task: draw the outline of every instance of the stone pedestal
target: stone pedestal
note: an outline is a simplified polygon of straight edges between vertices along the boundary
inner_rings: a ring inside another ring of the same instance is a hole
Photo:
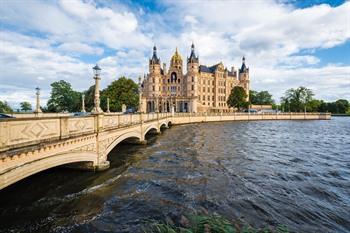
[[[95,171],[102,171],[107,170],[110,166],[110,162],[108,161],[104,161],[99,164],[95,166]]]

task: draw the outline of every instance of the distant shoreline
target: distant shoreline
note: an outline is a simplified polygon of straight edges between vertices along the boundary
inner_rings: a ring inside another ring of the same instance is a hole
[[[336,117],[350,117],[350,114],[331,114],[332,118],[333,116]]]

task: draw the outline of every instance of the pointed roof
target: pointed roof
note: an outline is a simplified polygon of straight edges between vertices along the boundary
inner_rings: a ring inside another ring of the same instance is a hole
[[[243,55],[242,60],[242,65],[239,71],[241,73],[242,73],[246,72],[249,68],[246,67],[245,62],[245,58]]]
[[[150,58],[150,63],[155,64],[160,64],[160,60],[157,56],[157,50],[156,45],[154,45],[153,50],[153,55],[151,59]]]
[[[171,59],[171,63],[175,63],[178,62],[182,63],[182,58],[178,51],[177,47],[176,46],[176,50],[174,54]]]
[[[191,47],[191,52],[190,56],[187,60],[188,63],[198,63],[199,61],[198,56],[195,55],[195,47],[193,41]]]

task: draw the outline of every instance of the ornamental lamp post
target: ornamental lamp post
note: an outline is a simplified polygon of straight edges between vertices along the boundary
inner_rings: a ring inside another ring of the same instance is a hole
[[[97,64],[93,67],[93,68],[95,83],[94,103],[94,107],[92,111],[92,113],[96,114],[103,113],[103,111],[100,106],[100,93],[99,89],[101,77],[100,79],[101,69]]]
[[[40,108],[40,97],[39,99],[40,93],[40,88],[38,87],[35,88],[36,92],[36,111],[35,109],[34,113],[42,113],[42,110]]]

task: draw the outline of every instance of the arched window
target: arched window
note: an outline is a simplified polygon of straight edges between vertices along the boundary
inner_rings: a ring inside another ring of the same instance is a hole
[[[172,73],[171,74],[171,83],[178,81],[177,80],[177,76],[175,72],[174,72]]]

